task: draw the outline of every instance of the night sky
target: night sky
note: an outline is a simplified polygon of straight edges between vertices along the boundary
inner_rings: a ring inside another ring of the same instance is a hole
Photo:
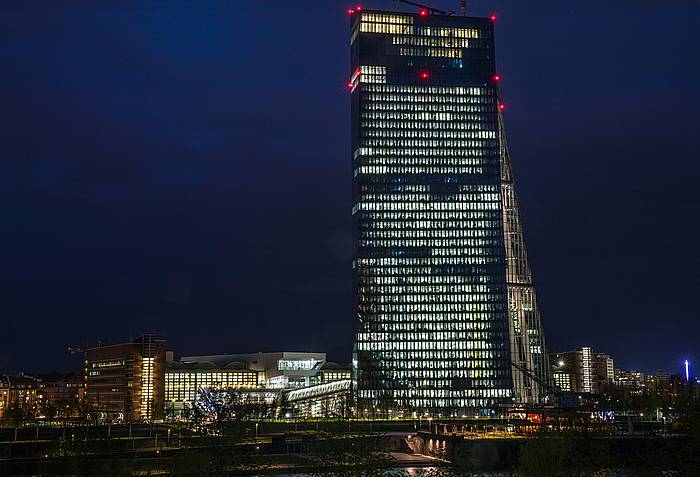
[[[68,356],[65,348],[103,340],[118,342],[151,330],[167,340],[176,354],[289,350],[326,351],[332,360],[349,361],[354,329],[351,289],[351,181],[349,139],[349,25],[345,10],[355,3],[324,1],[249,1],[75,2],[3,1],[0,7],[0,238],[0,371],[80,370],[81,356]],[[700,9],[697,0],[480,1],[470,1],[475,15],[497,14],[497,53],[508,133],[529,249],[550,349],[562,351],[589,345],[613,355],[619,368],[678,371],[685,356],[700,364],[699,266],[700,206]],[[389,1],[372,0],[364,7],[414,10]],[[459,1],[437,0],[434,6],[459,10]]]

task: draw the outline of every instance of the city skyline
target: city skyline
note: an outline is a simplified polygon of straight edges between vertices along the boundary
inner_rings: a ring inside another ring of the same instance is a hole
[[[350,274],[350,179],[348,173],[347,17],[342,5],[308,4],[306,17],[289,5],[198,7],[184,4],[140,9],[109,8],[114,17],[104,18],[99,7],[84,8],[77,17],[69,6],[54,6],[36,14],[8,5],[1,21],[8,34],[0,48],[16,65],[2,80],[4,152],[0,187],[11,214],[3,225],[3,322],[9,343],[0,350],[0,370],[46,371],[72,369],[75,362],[62,350],[101,339],[118,340],[150,330],[167,339],[178,354],[296,349],[326,351],[336,359],[351,357],[353,320]],[[509,138],[527,237],[550,351],[567,351],[587,344],[610,353],[626,369],[680,371],[684,358],[697,363],[698,322],[691,302],[697,279],[680,250],[691,250],[691,239],[699,229],[693,193],[698,139],[689,135],[693,122],[693,74],[685,60],[693,53],[693,40],[685,40],[693,6],[624,2],[620,7],[594,2],[577,10],[601,36],[591,36],[554,2],[524,8],[511,1],[475,4],[474,16],[497,12],[498,59]],[[658,56],[667,44],[647,44],[657,63],[652,68],[636,47],[651,17],[677,52],[674,57]],[[74,26],[59,33],[49,13]],[[39,344],[42,353],[26,353],[27,339]],[[392,2],[367,2],[372,8],[396,8]],[[458,10],[458,2],[434,2],[437,7]],[[23,31],[46,32],[23,43]],[[288,35],[296,35],[297,46],[280,44]],[[299,32],[290,24],[303,21],[308,30]],[[518,40],[526,35],[536,47]],[[523,16],[532,9],[541,18]],[[258,30],[267,24],[273,33]]]

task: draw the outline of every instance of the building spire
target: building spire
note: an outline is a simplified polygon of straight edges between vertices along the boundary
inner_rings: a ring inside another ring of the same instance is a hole
[[[461,16],[465,16],[467,15],[466,4],[466,0],[460,0],[460,10]]]

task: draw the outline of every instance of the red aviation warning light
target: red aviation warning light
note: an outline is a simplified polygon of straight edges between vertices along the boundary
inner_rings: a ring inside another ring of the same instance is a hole
[[[419,15],[423,17],[427,16],[429,12],[428,11],[427,9],[420,9],[419,11]]]
[[[501,75],[497,74],[496,73],[493,77],[493,80],[497,82],[501,80]]]
[[[506,110],[505,109],[506,105],[503,103],[499,103],[498,107],[500,111]]]
[[[419,77],[422,79],[429,79],[430,77],[429,72],[425,71],[421,72],[420,71]]]
[[[347,11],[348,15],[351,15],[355,13],[356,12],[352,9],[348,9]]]
[[[352,89],[354,87],[354,83],[352,82],[348,82],[347,84],[347,88],[350,89]]]
[[[493,14],[489,17],[492,22],[495,22],[497,18],[498,17],[494,14]]]
[[[361,6],[357,6],[355,9],[356,12],[358,12],[362,11],[363,7]]]

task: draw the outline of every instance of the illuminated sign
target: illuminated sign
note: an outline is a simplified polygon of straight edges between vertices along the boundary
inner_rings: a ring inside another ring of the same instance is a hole
[[[315,369],[317,365],[321,363],[320,361],[315,359],[293,360],[283,360],[278,360],[278,370],[282,371],[289,370],[305,370],[307,371]]]

